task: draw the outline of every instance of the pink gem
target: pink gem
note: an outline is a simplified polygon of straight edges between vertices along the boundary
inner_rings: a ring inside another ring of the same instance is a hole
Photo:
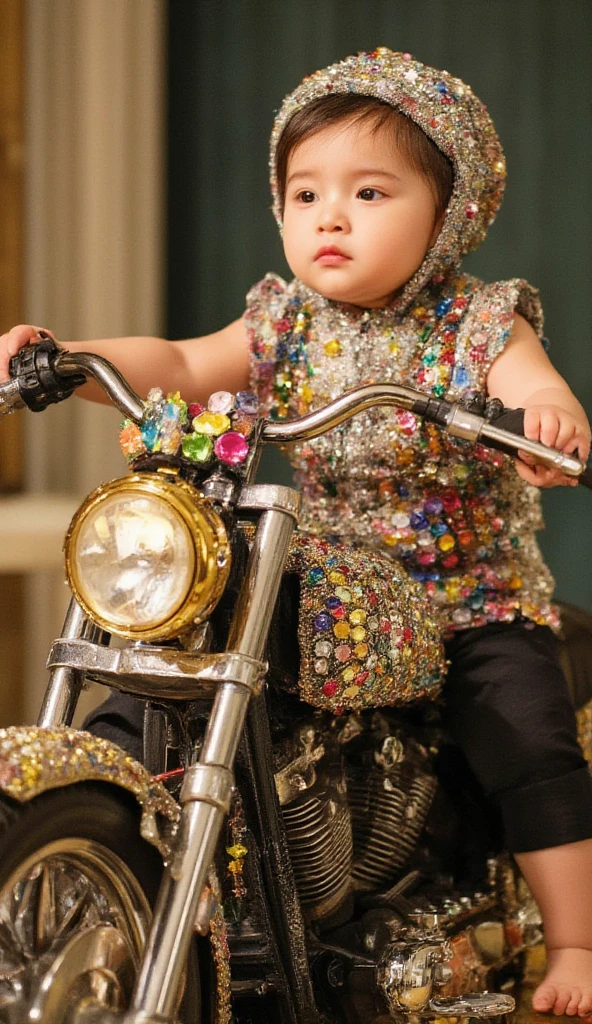
[[[334,652],[335,656],[339,662],[345,663],[350,660],[351,654],[351,648],[347,645],[340,645],[335,648]]]
[[[231,411],[234,405],[234,395],[226,391],[218,391],[211,395],[208,402],[208,410],[211,412],[226,415]]]
[[[248,455],[249,447],[248,443],[242,435],[233,431],[228,431],[217,438],[214,448],[217,458],[227,465],[232,466],[238,465],[244,461]]]

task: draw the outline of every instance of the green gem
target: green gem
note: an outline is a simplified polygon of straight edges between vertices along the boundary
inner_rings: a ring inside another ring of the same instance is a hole
[[[428,351],[422,358],[422,362],[427,366],[431,366],[436,362],[437,358],[437,353],[432,350]]]
[[[446,389],[444,385],[437,385],[433,387],[433,392],[436,397],[443,397],[446,393]]]
[[[419,338],[421,342],[427,341],[433,331],[433,327],[430,325],[426,325],[420,333]]]
[[[207,462],[211,457],[213,449],[213,442],[210,437],[202,434],[193,433],[184,437],[182,443],[182,451],[184,455],[193,461],[203,463]]]

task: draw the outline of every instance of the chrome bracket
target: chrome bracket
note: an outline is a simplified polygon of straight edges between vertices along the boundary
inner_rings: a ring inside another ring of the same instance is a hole
[[[87,679],[149,699],[183,700],[210,699],[214,697],[220,684],[231,683],[245,687],[255,694],[261,691],[267,670],[266,663],[235,652],[215,653],[201,653],[150,646],[128,646],[124,648],[105,647],[82,639],[71,640],[60,638],[52,646],[47,663],[49,669],[60,667],[79,670],[84,673]]]
[[[234,777],[230,770],[220,765],[203,764],[199,763],[192,766],[186,770],[184,779],[179,798],[182,804],[197,801],[210,804],[226,814],[229,812],[231,800],[234,789]]]

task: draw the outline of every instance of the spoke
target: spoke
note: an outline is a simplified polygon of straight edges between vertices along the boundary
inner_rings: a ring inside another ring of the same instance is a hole
[[[42,952],[48,948],[55,935],[56,929],[56,917],[54,872],[51,866],[51,862],[45,862],[42,867],[38,890],[38,901],[36,913],[36,925],[35,946],[36,952]]]

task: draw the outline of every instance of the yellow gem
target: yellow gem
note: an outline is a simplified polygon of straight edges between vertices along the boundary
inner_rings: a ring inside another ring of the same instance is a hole
[[[312,390],[308,384],[304,383],[299,390],[299,393],[305,402],[309,402],[313,399],[313,394]]]
[[[390,534],[385,534],[383,538],[384,542],[387,546],[392,546],[396,545],[398,541],[398,536],[394,533],[388,533]]]
[[[391,342],[389,345],[389,350],[391,354],[396,356],[399,352],[399,345],[395,342]]]
[[[460,587],[457,579],[446,581],[445,588],[448,600],[456,600],[460,595]]]
[[[521,577],[516,575],[510,579],[509,584],[510,589],[519,589],[523,586],[523,581]]]
[[[351,685],[344,692],[345,697],[354,697],[359,693],[360,687],[356,685]]]
[[[351,637],[354,642],[360,642],[365,639],[366,634],[366,630],[361,626],[356,626],[351,631]]]
[[[350,627],[348,623],[344,621],[339,621],[333,626],[333,631],[335,635],[338,639],[345,639],[349,636],[350,632]]]
[[[456,478],[459,482],[463,482],[468,478],[469,474],[469,468],[465,465],[460,465],[455,468],[454,473]]]
[[[226,415],[222,414],[208,412],[204,412],[193,419],[192,426],[197,433],[213,436],[217,436],[226,432],[230,427],[230,420]]]
[[[444,534],[439,538],[437,543],[441,550],[445,552],[451,550],[455,545],[455,540],[451,534]]]
[[[243,860],[232,860],[228,865],[228,872],[234,874],[238,874],[242,873],[243,867]]]
[[[333,570],[327,575],[331,583],[338,584],[346,584],[347,580],[345,575],[337,570]]]
[[[341,352],[341,344],[336,338],[327,342],[324,347],[324,350],[327,355],[333,357],[339,355]]]
[[[226,852],[234,859],[240,859],[245,857],[248,853],[248,849],[242,844],[238,843],[226,848]]]
[[[369,648],[367,643],[358,643],[354,649],[354,653],[356,657],[361,659],[365,658],[368,654]]]
[[[350,623],[354,625],[359,625],[365,622],[367,617],[366,612],[362,609],[358,608],[351,611],[349,617]]]

